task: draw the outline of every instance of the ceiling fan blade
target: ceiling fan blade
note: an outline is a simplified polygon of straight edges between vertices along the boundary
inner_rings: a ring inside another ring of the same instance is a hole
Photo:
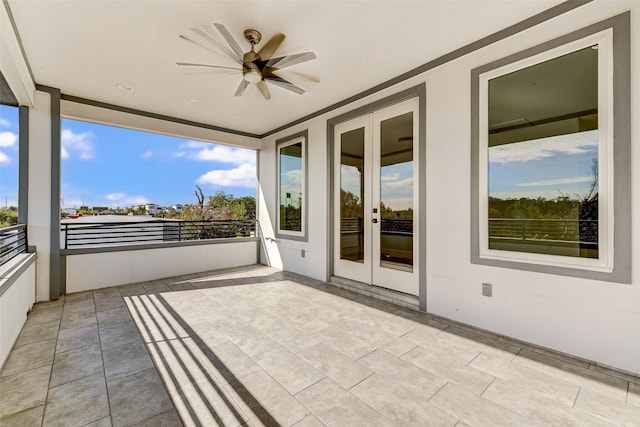
[[[184,35],[180,35],[179,37],[187,41],[197,45],[213,53],[218,54],[220,53],[218,52],[217,52],[209,47],[189,37]]]
[[[266,66],[276,68],[283,68],[299,64],[308,61],[318,58],[317,57],[314,52],[305,52],[303,53],[294,54],[281,57],[273,58],[267,61]]]
[[[269,100],[271,98],[269,90],[264,80],[262,80],[256,83],[256,86],[265,98],[265,99]]]
[[[220,33],[238,57],[239,58],[243,58],[244,53],[239,45],[223,24],[213,23],[213,25]]]
[[[277,72],[279,76],[280,76],[288,80],[294,80],[298,79],[303,80],[314,83],[319,83],[319,79],[316,77],[305,73],[301,73],[293,71],[287,70],[281,70],[273,70],[272,73]],[[288,76],[295,77],[292,79]]]
[[[266,81],[280,87],[284,88],[293,92],[301,95],[305,93],[305,90],[294,84],[280,77],[274,75],[268,76],[270,77],[265,77],[265,81]]]
[[[285,38],[285,35],[281,33],[278,33],[271,38],[261,49],[258,53],[264,60],[270,59],[275,53]]]
[[[236,55],[224,45],[214,38],[208,33],[198,28],[191,28],[191,31],[198,35],[210,43],[215,46],[236,62],[242,63],[242,56],[238,56]],[[205,29],[207,28],[203,26]]]
[[[241,68],[237,67],[234,67],[222,66],[205,64],[195,63],[180,62],[176,62],[176,65],[183,67],[199,67],[208,68],[221,69],[226,70],[241,71]]]
[[[222,74],[237,75],[237,71],[233,70],[229,70],[207,69],[196,69],[189,71],[185,71],[184,74],[190,76],[218,76]]]
[[[249,84],[243,77],[236,91],[234,96],[238,97],[242,96]]]

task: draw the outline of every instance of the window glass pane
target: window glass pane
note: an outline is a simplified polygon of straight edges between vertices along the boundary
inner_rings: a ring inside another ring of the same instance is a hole
[[[364,210],[364,128],[360,128],[341,134],[340,197],[340,258],[361,263],[364,263],[364,232],[363,228]]]
[[[19,111],[18,107],[4,105],[0,105],[0,228],[9,227],[18,223],[18,167],[19,161],[18,157],[19,145],[18,141],[19,125]]]
[[[380,151],[380,201],[381,224],[380,249],[380,263],[382,267],[404,269],[413,266],[413,113],[409,112],[400,116],[385,120],[380,123],[381,146]]]
[[[598,258],[598,53],[597,46],[593,46],[489,80],[488,190],[489,198],[488,209],[489,249],[493,249],[588,258]]]
[[[279,148],[280,164],[280,230],[302,232],[303,174],[303,146],[301,142]]]

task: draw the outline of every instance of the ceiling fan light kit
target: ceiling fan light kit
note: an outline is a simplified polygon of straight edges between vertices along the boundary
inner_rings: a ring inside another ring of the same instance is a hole
[[[243,52],[242,49],[224,25],[213,22],[213,26],[227,43],[228,47],[223,45],[212,37],[211,27],[192,28],[191,32],[197,37],[190,35],[180,35],[182,39],[195,44],[214,53],[224,53],[242,68],[242,79],[235,92],[235,96],[242,96],[250,84],[254,84],[266,100],[271,98],[266,82],[301,95],[306,91],[292,82],[276,74],[280,70],[295,65],[312,60],[317,58],[314,52],[306,52],[277,57],[274,56],[284,39],[284,34],[278,33],[265,43],[259,51],[255,52],[255,46],[261,42],[262,36],[258,30],[248,29],[244,31],[244,38],[250,44],[251,48],[248,52]],[[227,72],[231,70],[240,70],[240,68],[216,65],[187,62],[177,62],[177,66]]]

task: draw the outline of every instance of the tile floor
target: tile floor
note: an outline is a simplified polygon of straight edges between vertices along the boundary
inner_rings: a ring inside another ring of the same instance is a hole
[[[162,426],[197,425],[366,426],[389,425],[412,426],[570,426],[640,426],[640,378],[604,368],[583,361],[343,290],[314,280],[260,266],[253,266],[136,284],[70,295],[55,302],[36,304],[0,376],[0,426]]]

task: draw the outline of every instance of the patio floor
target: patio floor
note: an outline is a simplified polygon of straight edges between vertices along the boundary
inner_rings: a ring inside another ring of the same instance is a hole
[[[337,288],[315,280],[261,266],[251,266],[73,294],[54,302],[36,304],[0,376],[0,425],[120,426],[127,425],[165,426],[193,425],[372,426],[381,425],[432,426],[640,425],[640,378],[627,374]]]

